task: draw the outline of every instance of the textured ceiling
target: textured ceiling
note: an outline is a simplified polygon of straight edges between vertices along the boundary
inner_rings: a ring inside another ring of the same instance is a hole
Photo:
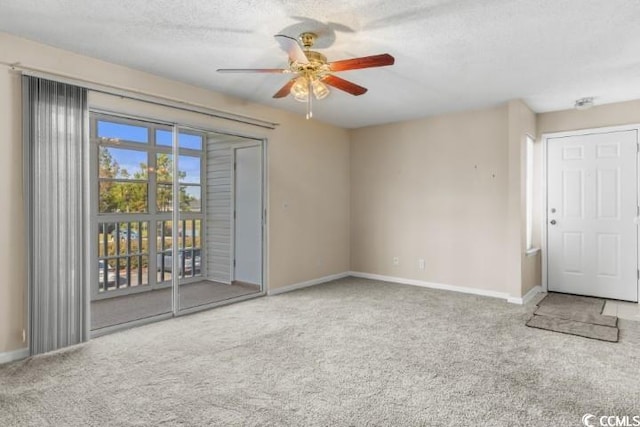
[[[364,96],[356,97],[334,90],[327,99],[314,104],[314,118],[348,128],[398,121],[441,113],[496,105],[510,99],[522,98],[537,112],[571,108],[578,97],[593,96],[597,104],[640,98],[640,0],[329,0],[325,1],[249,0],[167,0],[145,1],[117,0],[0,0],[0,30],[47,44],[302,114],[306,106],[290,98],[275,100],[270,97],[289,79],[286,75],[244,74],[216,74],[217,68],[254,68],[287,67],[286,57],[272,36],[279,33],[296,36],[303,31],[316,31],[321,37],[315,47],[331,60],[385,53],[395,56],[396,66],[343,72],[340,76],[370,89]]]

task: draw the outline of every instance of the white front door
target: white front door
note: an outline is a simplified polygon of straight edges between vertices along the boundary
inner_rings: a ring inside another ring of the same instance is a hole
[[[635,130],[552,138],[548,139],[547,186],[548,289],[552,291],[631,301],[638,301],[638,238],[636,219],[638,213],[637,154],[638,134]]]

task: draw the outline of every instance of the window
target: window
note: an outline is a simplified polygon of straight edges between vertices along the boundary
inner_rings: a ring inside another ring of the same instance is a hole
[[[148,211],[148,152],[128,149],[122,149],[105,146],[100,146],[98,150],[99,162],[98,178],[99,182],[99,213],[142,213]]]
[[[178,146],[185,149],[202,150],[203,136],[198,134],[192,133],[180,132],[178,138]],[[171,130],[156,130],[156,144],[160,146],[166,146],[171,147],[172,143],[173,135]]]
[[[534,171],[534,145],[535,141],[532,137],[527,135],[526,140],[526,209],[526,250],[530,251],[534,249],[533,240],[533,207]]]
[[[169,126],[100,114],[92,114],[91,129],[97,153],[98,213],[97,245],[98,249],[98,283],[95,294],[111,294],[119,289],[118,295],[132,288],[166,286],[171,282],[173,270],[172,247],[177,241],[179,258],[179,276],[181,280],[202,276],[200,259],[202,255],[201,234],[204,216],[202,197],[203,151],[204,135],[196,132],[179,130],[178,137],[179,152],[176,177],[174,176],[173,129]],[[174,185],[178,185],[177,196],[179,200],[180,220],[175,231],[172,220]]]
[[[183,212],[200,212],[201,208],[201,171],[202,157],[187,156],[179,155],[179,169],[178,176],[179,190],[180,210]],[[156,176],[157,182],[156,197],[157,209],[162,212],[171,212],[173,209],[173,156],[169,154],[161,153],[157,155],[156,164]]]
[[[126,141],[142,143],[148,143],[148,129],[143,126],[139,126],[123,123],[99,120],[97,124],[97,136],[103,141],[109,141],[113,142]]]

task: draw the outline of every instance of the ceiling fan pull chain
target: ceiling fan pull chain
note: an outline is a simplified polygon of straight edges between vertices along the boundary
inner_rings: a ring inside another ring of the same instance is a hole
[[[311,79],[308,79],[308,95],[307,112],[306,119],[308,120],[312,118],[312,98],[313,96]]]

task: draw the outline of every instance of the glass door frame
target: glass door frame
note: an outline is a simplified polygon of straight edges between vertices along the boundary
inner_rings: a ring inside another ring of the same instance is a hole
[[[207,142],[209,135],[214,134],[242,138],[261,147],[262,161],[262,264],[261,268],[262,278],[259,292],[183,309],[180,309],[180,273],[173,274],[180,271],[180,248],[172,240],[171,312],[165,313],[97,329],[91,330],[90,303],[86,322],[92,338],[124,329],[209,309],[262,296],[267,295],[268,262],[268,220],[267,216],[268,196],[268,138],[231,131],[209,129],[156,119],[94,108],[90,107],[89,113],[92,123],[96,121],[95,117],[112,118],[119,121],[138,121],[165,128],[170,127],[172,131],[172,145],[173,207],[171,215],[172,227],[172,239],[182,219],[180,209],[179,157],[180,159],[179,134],[181,130],[204,133],[202,152],[201,175],[201,211],[203,215],[200,225],[201,243],[201,272],[205,271],[204,255],[206,250],[206,213],[204,205],[206,198],[206,186]],[[89,193],[90,231],[95,232],[99,223],[112,220],[108,215],[100,215],[98,211],[99,187],[97,164],[99,144],[96,143],[95,126],[91,125],[89,148],[90,165],[88,165],[90,178],[89,183],[90,189]],[[147,226],[149,239],[148,248],[149,269],[148,276],[155,275],[153,280],[149,279],[149,288],[135,289],[136,293],[168,286],[157,283],[157,239],[156,224],[166,218],[166,214],[157,213],[155,206],[151,206],[151,202],[155,202],[155,193],[152,197],[148,188]],[[92,237],[89,241],[88,251],[90,270],[88,288],[91,303],[97,299],[98,267],[98,240]],[[148,158],[148,164],[155,166],[156,160]],[[119,220],[114,218],[115,222],[127,222],[126,216]],[[156,151],[148,150],[149,156],[155,156]],[[195,269],[195,254],[192,265]]]
[[[267,291],[267,265],[268,232],[267,211],[268,201],[267,150],[268,142],[267,138],[226,131],[215,130],[181,124],[174,127],[174,159],[179,159],[174,164],[174,177],[177,177],[177,172],[179,165],[180,148],[177,139],[181,130],[205,133],[205,139],[203,143],[203,156],[204,160],[201,172],[202,193],[201,198],[203,206],[206,202],[207,171],[208,150],[206,146],[208,142],[208,137],[212,135],[221,135],[241,138],[245,141],[232,143],[232,156],[235,162],[235,148],[242,146],[259,146],[261,150],[261,203],[262,209],[261,282],[259,292],[253,293],[219,301],[207,303],[182,309],[180,307],[180,282],[174,284],[174,316],[185,315],[266,295]],[[183,219],[180,211],[175,206],[179,203],[174,193],[173,221],[177,224]],[[206,227],[207,215],[206,210],[201,223],[201,239],[206,239],[207,233]],[[207,267],[203,257],[208,249],[206,243],[201,243],[201,267],[204,272]],[[235,170],[232,180],[232,193],[235,193]],[[232,234],[230,251],[233,255],[235,249]],[[174,264],[172,268],[176,268],[175,263],[179,261],[179,257],[173,257]],[[236,204],[232,197],[231,203]],[[232,224],[232,231],[236,225]],[[232,211],[236,208],[232,205]]]

